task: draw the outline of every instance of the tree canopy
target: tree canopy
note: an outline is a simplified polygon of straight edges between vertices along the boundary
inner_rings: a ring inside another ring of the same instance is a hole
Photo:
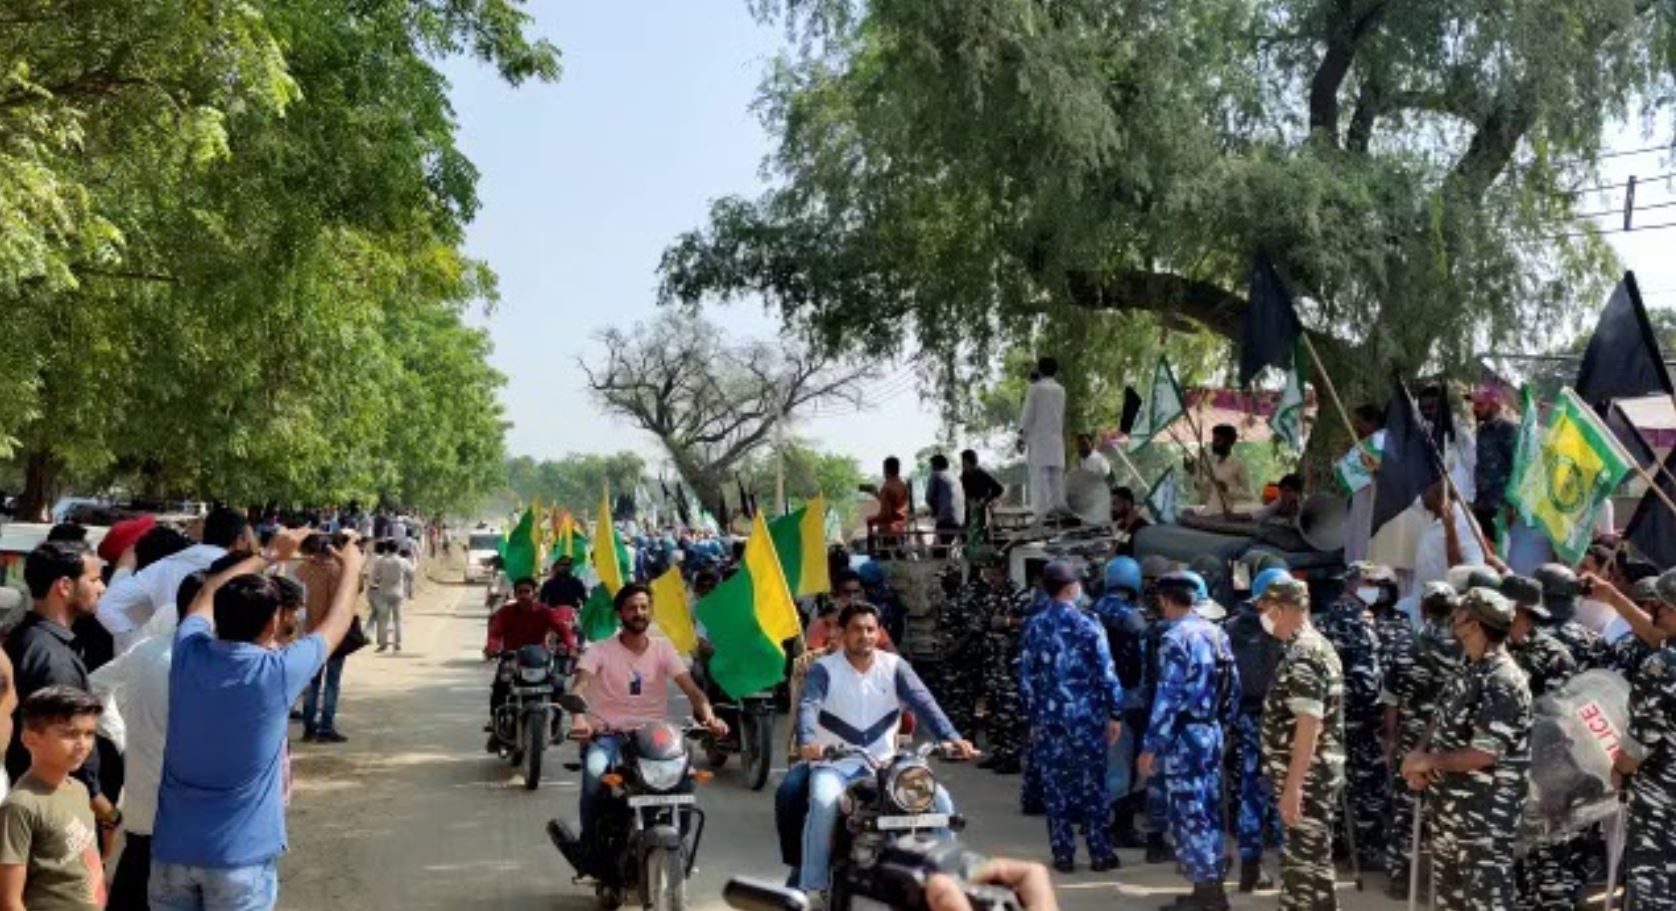
[[[488,337],[462,321],[468,309],[495,300],[494,275],[460,250],[465,225],[476,211],[475,171],[459,149],[438,57],[468,52],[511,81],[557,78],[558,51],[529,37],[519,0],[165,0],[12,4],[0,26],[0,293],[10,317],[0,340],[0,448],[25,483],[24,508],[34,508],[63,483],[125,483],[142,492],[253,500],[387,500],[429,509],[457,507],[499,483],[504,425],[494,393],[503,380],[487,365]]]
[[[1073,327],[1093,314],[1151,314],[1130,331],[1151,335],[1158,326],[1236,337],[1253,253],[1267,249],[1300,296],[1301,313],[1347,397],[1379,389],[1390,370],[1462,369],[1479,347],[1560,331],[1585,306],[1598,306],[1612,282],[1610,252],[1581,213],[1578,192],[1597,177],[1605,125],[1670,107],[1673,11],[1650,0],[1519,0],[1511,3],[1363,0],[757,0],[760,17],[785,23],[793,47],[769,68],[758,108],[779,143],[768,164],[776,185],[758,199],[722,198],[705,225],[677,238],[663,256],[663,296],[684,303],[758,297],[826,349],[894,352],[913,345],[933,356],[946,400],[970,408],[999,351],[1053,321]]]

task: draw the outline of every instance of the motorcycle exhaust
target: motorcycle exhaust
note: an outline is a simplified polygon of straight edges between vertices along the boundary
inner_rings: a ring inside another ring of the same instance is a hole
[[[760,879],[736,876],[729,879],[723,890],[723,899],[730,907],[744,911],[808,911],[809,906],[807,898],[802,892],[782,887]]]

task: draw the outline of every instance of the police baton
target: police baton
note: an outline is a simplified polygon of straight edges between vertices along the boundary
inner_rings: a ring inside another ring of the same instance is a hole
[[[1411,839],[1411,848],[1409,858],[1408,911],[1415,911],[1419,884],[1423,817],[1425,810],[1425,791],[1413,792],[1414,806],[1414,818]]]
[[[1352,813],[1352,802],[1349,796],[1350,787],[1347,779],[1344,787],[1340,787],[1340,802],[1345,824],[1345,836],[1353,874],[1355,889],[1359,892],[1364,891],[1364,882],[1356,835],[1356,821]]]

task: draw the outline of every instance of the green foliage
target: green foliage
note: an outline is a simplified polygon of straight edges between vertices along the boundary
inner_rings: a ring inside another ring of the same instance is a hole
[[[505,461],[505,488],[517,502],[527,505],[538,496],[543,505],[553,505],[569,510],[579,518],[597,513],[602,489],[608,488],[614,503],[618,494],[632,494],[638,485],[645,484],[646,463],[639,454],[629,451],[621,451],[609,455],[589,454],[570,454],[558,460],[536,460],[528,456],[518,456]],[[652,488],[654,497],[660,493]]]
[[[0,458],[13,440],[28,499],[37,503],[62,484],[126,484],[139,492],[289,502],[382,499],[430,510],[458,509],[495,487],[501,474],[503,423],[494,394],[503,380],[486,364],[488,337],[462,322],[468,308],[494,302],[494,276],[459,250],[465,224],[476,211],[475,172],[458,148],[438,56],[469,51],[513,82],[557,76],[557,51],[524,35],[528,18],[509,0],[330,0],[159,2],[12,3],[0,39],[0,261],[0,295],[16,313],[0,340]]]
[[[1082,340],[1089,314],[1148,312],[1170,327],[1236,335],[1252,253],[1266,247],[1302,297],[1301,312],[1348,401],[1377,397],[1390,370],[1464,370],[1481,347],[1560,332],[1580,308],[1598,306],[1616,275],[1601,238],[1582,232],[1576,188],[1596,176],[1603,126],[1615,118],[1663,111],[1671,102],[1672,18],[1667,5],[1641,0],[1520,0],[1510,3],[1347,0],[760,0],[753,8],[786,24],[795,44],[767,73],[759,109],[779,144],[769,163],[780,184],[760,198],[718,200],[706,225],[677,239],[663,257],[664,296],[680,302],[761,297],[791,325],[829,348],[887,353],[914,346],[933,356],[950,409],[970,415],[976,404],[963,393],[994,377],[999,353],[1038,350],[1055,335]],[[1116,322],[1108,331],[1142,362],[1154,328]],[[1075,408],[1078,420],[1097,420],[1115,399],[1095,385]],[[1088,352],[1101,385],[1113,381],[1103,352]]]

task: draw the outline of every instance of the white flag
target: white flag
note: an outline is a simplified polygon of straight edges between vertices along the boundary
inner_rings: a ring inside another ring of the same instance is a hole
[[[1186,409],[1184,398],[1172,370],[1164,357],[1160,355],[1152,384],[1130,431],[1130,449],[1134,451],[1144,448],[1151,439],[1184,414]]]
[[[1178,494],[1175,470],[1173,466],[1164,472],[1146,495],[1146,503],[1153,515],[1154,521],[1161,524],[1176,524],[1178,512]]]
[[[1304,445],[1304,414],[1305,400],[1303,384],[1304,380],[1296,350],[1294,350],[1290,369],[1287,375],[1286,385],[1276,405],[1276,409],[1268,423],[1275,437],[1284,442],[1295,451],[1302,452]]]

